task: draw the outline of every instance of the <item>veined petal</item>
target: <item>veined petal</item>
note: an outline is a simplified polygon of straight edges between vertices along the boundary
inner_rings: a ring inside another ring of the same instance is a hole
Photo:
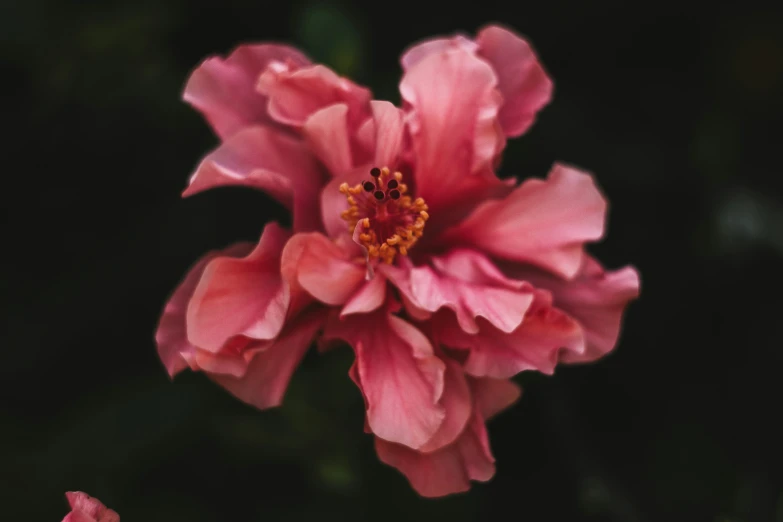
[[[364,281],[365,271],[364,267],[347,259],[345,250],[321,234],[313,232],[294,235],[286,246],[282,256],[282,276],[291,286],[293,291],[303,290],[321,302],[331,305],[340,305],[346,303],[354,294]]]
[[[400,92],[407,105],[407,117],[415,164],[414,175],[417,195],[425,199],[435,215],[455,201],[492,186],[503,184],[489,169],[496,155],[502,148],[504,139],[496,124],[496,115],[502,101],[496,88],[497,79],[490,65],[467,50],[456,47],[427,55],[406,71],[400,85]]]
[[[562,361],[567,362],[587,362],[595,360],[605,355],[614,349],[620,334],[623,316],[628,304],[639,296],[640,288],[640,278],[635,268],[628,266],[615,271],[607,271],[592,257],[585,255],[579,271],[575,278],[569,281],[530,267],[509,271],[516,276],[523,277],[538,287],[545,288],[553,293],[555,304],[579,322],[584,331],[587,344],[584,353],[568,351],[562,353]]]
[[[536,300],[525,316],[520,326],[508,334],[486,324],[482,324],[480,332],[472,335],[466,333],[453,324],[453,318],[440,314],[433,322],[434,334],[440,343],[450,347],[469,350],[464,365],[465,373],[481,377],[506,378],[511,377],[524,370],[534,370],[552,375],[562,349],[582,354],[585,349],[584,334],[579,324],[562,311],[552,307],[551,298],[547,292],[536,290]]]
[[[479,206],[461,223],[446,231],[440,239],[443,243],[467,245],[481,249],[495,256],[516,261],[524,261],[551,271],[567,279],[573,278],[581,265],[584,243],[599,240],[603,236],[607,204],[590,175],[568,166],[556,164],[546,180],[530,179],[524,182],[504,199],[485,202]]]
[[[290,234],[274,223],[266,226],[258,244],[249,255],[241,259],[224,257],[214,259],[207,264],[189,302],[186,317],[188,340],[195,346],[214,353],[219,352],[226,342],[234,336],[241,336],[257,340],[270,340],[277,336],[284,324],[290,299],[289,289],[283,282],[280,272],[280,258],[283,247]]]
[[[368,424],[373,433],[382,439],[413,448],[419,448],[425,445],[437,432],[444,420],[445,412],[440,402],[444,387],[445,364],[434,354],[432,345],[422,333],[409,323],[391,314],[387,308],[371,314],[355,315],[332,321],[325,332],[325,337],[343,339],[352,346],[356,354],[354,377],[358,382],[366,402]]]
[[[273,342],[274,341],[257,341],[240,337],[235,337],[227,342],[217,353],[198,348],[184,355],[193,371],[202,371],[208,374],[225,375],[240,377],[246,373],[249,361],[253,353]]]
[[[322,173],[305,143],[301,140],[283,134],[273,129],[258,126],[241,129],[203,159],[192,176],[183,196],[189,196],[202,191],[222,186],[247,186],[263,190],[293,211],[294,229],[298,231],[320,229],[320,220],[317,212],[319,191],[324,181]]]
[[[107,508],[98,500],[82,492],[67,492],[66,496],[72,511],[64,518],[63,522],[120,522],[120,518],[118,514],[112,510]]]
[[[469,386],[461,366],[454,360],[442,357],[446,367],[444,378],[444,387],[441,402],[445,415],[443,422],[438,430],[427,443],[420,447],[418,451],[425,453],[436,451],[454,442],[464,430],[472,414],[472,399]]]
[[[367,119],[360,127],[357,132],[357,140],[364,150],[368,151],[372,160],[372,166],[384,166],[394,169],[398,163],[403,146],[405,125],[403,112],[388,101],[373,100],[371,103],[372,117]],[[364,171],[365,177],[368,171]]]
[[[508,29],[493,25],[482,29],[477,36],[478,54],[491,64],[498,78],[498,88],[504,100],[498,115],[499,122],[505,134],[511,137],[521,136],[534,122],[536,114],[552,99],[553,84],[528,42]]]
[[[211,375],[212,379],[242,401],[260,409],[275,407],[281,404],[286,390],[293,374],[308,348],[312,343],[318,331],[324,324],[326,317],[326,309],[316,309],[300,316],[292,322],[276,340],[253,355],[243,376],[238,378],[228,375]]]
[[[438,497],[470,490],[470,480],[487,481],[491,479],[495,471],[494,458],[491,452],[483,415],[474,404],[472,416],[465,428],[455,442],[434,452],[426,453],[386,441],[376,437],[375,442],[376,450],[381,461],[396,468],[406,476],[414,489],[423,497]]]
[[[475,401],[475,406],[479,411],[484,419],[488,420],[514,404],[520,397],[522,393],[522,389],[515,383],[509,379],[477,378],[469,378],[470,387]]]
[[[318,110],[308,117],[304,125],[303,132],[311,149],[327,168],[331,174],[339,176],[353,169],[353,161],[347,117],[349,107],[343,103],[337,103]]]
[[[498,79],[498,89],[503,97],[503,103],[497,115],[498,122],[506,136],[516,137],[522,134],[533,124],[536,114],[551,100],[553,84],[527,41],[512,31],[496,25],[491,25],[480,30],[476,37],[475,41],[461,34],[450,37],[431,39],[415,45],[404,53],[401,60],[404,70],[408,70],[427,57],[451,49],[462,49],[480,57],[491,65]]]
[[[368,178],[371,168],[381,166],[393,168],[398,164],[404,141],[404,124],[402,112],[388,102],[373,100],[371,104],[372,116],[367,118],[358,129],[355,136],[350,134],[345,106],[336,105],[321,111],[312,117],[320,124],[315,130],[308,131],[309,123],[305,126],[306,132],[312,132],[316,143],[315,147],[319,156],[329,167],[334,177],[321,191],[321,208],[324,227],[329,237],[334,237],[347,231],[346,223],[339,215],[348,208],[345,196],[338,191],[342,182],[352,186]]]
[[[232,246],[222,251],[212,251],[205,255],[190,269],[185,277],[175,290],[166,305],[161,317],[155,336],[159,356],[171,378],[188,366],[188,360],[185,355],[194,356],[196,348],[187,338],[186,315],[188,304],[202,276],[205,267],[212,260],[221,256],[233,258],[243,257],[253,249],[253,245],[249,243],[241,243]]]
[[[386,279],[382,274],[377,274],[363,285],[350,299],[343,308],[340,314],[341,318],[354,314],[365,314],[379,309],[384,303],[386,299]]]
[[[346,105],[335,105],[317,112],[306,124],[305,129],[319,156],[329,167],[334,177],[321,191],[321,209],[324,228],[330,237],[336,237],[350,231],[341,215],[349,207],[346,198],[339,188],[344,183],[353,186],[367,179],[372,168],[382,166],[393,168],[400,162],[405,136],[404,124],[401,111],[388,102],[371,101],[372,113],[354,133],[347,123]]]
[[[309,60],[298,50],[284,45],[274,44],[239,45],[226,59],[217,56],[209,57],[196,68],[189,78],[183,93],[183,99],[202,113],[220,138],[226,139],[246,126],[263,125],[278,126],[267,113],[267,97],[256,91],[256,83],[260,74],[273,61],[288,63],[289,67],[298,68],[309,64]]]
[[[314,65],[301,67],[281,62],[274,62],[267,67],[260,76],[256,87],[258,91],[269,97],[268,112],[278,122],[300,128],[313,113],[325,107],[338,103],[346,103],[349,109],[350,124],[354,126],[365,117],[371,97],[370,91],[338,75],[323,65]]]
[[[408,48],[402,55],[400,60],[403,70],[406,71],[428,56],[437,53],[454,49],[462,49],[474,53],[478,51],[478,45],[472,40],[462,34],[458,34],[452,37],[429,39],[415,44]]]
[[[416,309],[432,313],[442,308],[451,309],[455,314],[460,328],[466,332],[477,333],[480,329],[475,320],[481,316],[497,328],[505,332],[511,332],[520,324],[533,299],[533,287],[522,281],[515,281],[507,278],[484,256],[476,252],[464,249],[455,249],[443,256],[430,258],[433,266],[425,265],[415,266],[407,259],[398,266],[383,265],[379,268],[407,299],[406,307],[410,304]]]

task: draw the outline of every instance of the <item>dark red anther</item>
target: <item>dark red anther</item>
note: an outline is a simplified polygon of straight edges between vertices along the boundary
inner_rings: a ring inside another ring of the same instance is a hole
[[[380,177],[381,173],[381,171],[379,168],[375,167],[370,170],[370,174],[375,178],[376,178]]]
[[[375,199],[379,201],[383,200],[385,196],[384,192],[381,190],[376,190],[373,195],[374,195]]]
[[[373,182],[369,181],[365,181],[363,184],[363,189],[367,192],[371,192],[375,189],[375,185]]]
[[[399,199],[401,195],[400,191],[396,189],[393,189],[389,191],[389,197],[394,200],[395,200]]]
[[[396,189],[398,186],[398,184],[397,180],[393,179],[392,179],[388,181],[387,186],[388,189]]]

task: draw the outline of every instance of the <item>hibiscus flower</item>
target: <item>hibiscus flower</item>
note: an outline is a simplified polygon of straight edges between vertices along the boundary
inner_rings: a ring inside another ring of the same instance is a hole
[[[496,471],[484,422],[517,400],[521,391],[509,378],[526,369],[551,374],[558,363],[593,361],[615,348],[626,304],[639,294],[639,277],[632,267],[609,272],[585,252],[585,245],[603,238],[607,204],[591,175],[571,166],[556,163],[545,179],[502,180],[495,174],[508,138],[523,135],[552,96],[552,83],[527,41],[507,29],[489,25],[473,39],[462,35],[430,40],[413,46],[402,55],[401,108],[372,98],[371,92],[282,44],[241,45],[225,58],[209,57],[190,75],[183,98],[205,116],[221,142],[199,164],[184,193],[185,197],[217,186],[240,185],[265,191],[292,211],[292,230],[268,223],[257,244],[238,244],[207,254],[192,268],[166,305],[156,336],[160,356],[171,377],[184,369],[202,371],[242,401],[262,409],[279,405],[296,366],[313,342],[324,348],[342,340],[356,353],[350,375],[364,396],[367,432],[374,434],[379,459],[399,469],[422,496],[439,496],[468,490],[472,480],[487,481]]]
[[[120,522],[120,518],[117,513],[107,508],[99,501],[82,492],[67,492],[66,496],[72,511],[68,513],[62,522]]]

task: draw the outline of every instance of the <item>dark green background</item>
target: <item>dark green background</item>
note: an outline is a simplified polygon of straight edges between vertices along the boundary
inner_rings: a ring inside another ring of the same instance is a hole
[[[734,1],[734,5],[585,3],[480,1],[469,6],[415,2],[111,1],[0,3],[2,178],[0,381],[0,520],[58,522],[66,512],[65,490],[85,490],[118,511],[124,522],[326,520],[494,520],[504,516],[534,522],[746,522],[783,520],[781,396],[783,281],[783,170],[779,159],[783,124],[783,22],[781,10]],[[209,53],[224,53],[244,41],[283,40],[372,88],[377,97],[398,101],[399,53],[414,40],[460,30],[471,32],[489,21],[503,22],[529,37],[556,83],[556,95],[528,136],[509,143],[501,174],[542,177],[556,159],[593,170],[611,202],[609,237],[592,249],[611,268],[633,262],[642,273],[642,298],[630,307],[621,344],[613,355],[593,365],[559,368],[555,377],[519,376],[527,391],[518,405],[489,424],[498,469],[495,480],[464,495],[437,501],[419,499],[396,471],[379,463],[362,428],[362,399],[346,374],[351,358],[349,349],[308,357],[294,379],[282,409],[261,413],[243,405],[199,375],[186,373],[171,383],[156,356],[152,335],[164,300],[188,267],[203,252],[241,239],[256,240],[265,221],[285,215],[269,197],[243,189],[223,189],[184,200],[179,197],[193,166],[217,142],[198,114],[179,101],[188,71]]]

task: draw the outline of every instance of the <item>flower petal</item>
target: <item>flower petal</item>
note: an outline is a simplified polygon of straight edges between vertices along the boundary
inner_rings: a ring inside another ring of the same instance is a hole
[[[533,179],[525,181],[504,199],[486,202],[477,207],[462,223],[446,231],[440,239],[443,243],[468,245],[482,249],[495,256],[516,261],[524,261],[542,267],[566,278],[572,278],[581,266],[584,242],[598,240],[603,236],[606,211],[606,202],[589,174],[561,164],[555,164],[547,180]]]
[[[277,62],[272,64],[260,75],[257,86],[259,92],[269,97],[268,112],[276,121],[296,127],[301,127],[311,115],[320,109],[336,103],[347,103],[349,110],[349,118],[351,126],[357,125],[366,116],[371,95],[369,90],[339,76],[323,65],[299,67],[287,63]]]
[[[225,343],[236,335],[258,340],[270,340],[277,336],[284,324],[289,303],[289,291],[280,274],[280,258],[283,246],[290,235],[273,222],[266,226],[258,244],[249,255],[242,259],[223,257],[214,259],[207,264],[189,302],[186,316],[188,340],[195,346],[214,353],[219,352]]]
[[[420,452],[427,453],[438,450],[454,442],[464,430],[472,414],[472,399],[469,386],[461,366],[454,360],[447,358],[442,358],[446,365],[446,371],[444,375],[444,387],[441,401],[445,414],[444,420],[437,432],[426,444],[419,448]]]
[[[386,297],[386,279],[381,274],[377,274],[363,285],[350,299],[345,305],[340,313],[340,319],[352,314],[363,314],[372,312],[378,309],[384,304]]]
[[[482,378],[470,378],[471,389],[476,405],[481,414],[484,419],[488,420],[507,408],[517,401],[523,392],[517,384],[510,380],[506,379]]]
[[[347,207],[346,197],[339,192],[339,186],[345,182],[351,186],[368,179],[371,168],[378,166],[387,166],[392,169],[398,165],[404,139],[404,124],[402,112],[387,101],[371,101],[372,115],[358,129],[355,136],[351,134],[347,122],[346,105],[336,105],[320,111],[309,120],[304,129],[319,158],[327,165],[334,177],[321,191],[321,208],[324,227],[331,238],[345,232],[347,225],[340,215]]]
[[[237,337],[227,342],[217,353],[198,348],[184,355],[192,369],[196,371],[202,371],[209,374],[230,375],[237,377],[241,377],[246,373],[251,355],[262,347],[268,346],[272,341],[256,341],[245,338]]]
[[[447,346],[469,350],[464,366],[465,372],[475,376],[501,378],[511,377],[524,370],[536,370],[548,374],[552,374],[557,363],[561,348],[581,354],[585,349],[584,334],[579,324],[563,312],[551,306],[551,298],[543,291],[537,291],[537,300],[528,312],[520,326],[510,333],[505,333],[489,325],[482,325],[480,333],[469,335],[450,323],[451,318],[439,316],[433,324],[439,341]]]
[[[406,71],[430,55],[454,49],[461,49],[477,55],[490,64],[498,78],[498,88],[503,97],[503,103],[497,116],[505,135],[515,137],[524,133],[533,123],[537,112],[551,100],[553,85],[527,41],[512,31],[496,25],[490,25],[481,30],[474,41],[461,34],[451,37],[429,40],[414,46],[403,54],[401,62]]]
[[[192,176],[183,196],[189,196],[215,187],[236,185],[253,187],[265,191],[293,211],[294,230],[301,231],[320,228],[320,220],[317,212],[319,191],[323,183],[323,174],[304,142],[269,128],[256,126],[246,128],[236,133],[203,159]]]
[[[404,446],[386,441],[376,436],[375,443],[376,450],[381,461],[396,468],[406,476],[414,489],[424,497],[438,497],[470,490],[470,480],[485,481],[491,479],[495,472],[494,459],[491,452],[484,422],[479,412],[474,409],[473,415],[466,428],[455,442],[435,452],[423,453]]]
[[[478,45],[472,40],[462,34],[458,34],[452,37],[431,39],[413,45],[404,52],[400,60],[403,70],[406,71],[431,54],[435,54],[454,49],[463,49],[467,51],[475,53],[478,49]]]
[[[83,512],[79,511],[72,511],[64,518],[62,522],[97,522],[94,518],[87,515]]]
[[[307,119],[304,125],[303,132],[312,151],[321,160],[332,175],[340,176],[352,169],[353,161],[347,118],[348,106],[343,103],[337,103],[316,111]]]
[[[406,72],[400,84],[400,92],[407,105],[408,122],[415,161],[415,182],[417,196],[423,197],[436,216],[438,209],[448,208],[453,202],[487,187],[502,184],[489,169],[495,157],[504,144],[504,139],[497,126],[496,116],[502,100],[496,88],[497,79],[489,64],[466,50],[458,47],[427,55]]]
[[[321,234],[313,232],[294,235],[286,246],[283,253],[282,268],[283,278],[292,285],[294,290],[300,288],[320,301],[330,305],[341,305],[349,300],[364,281],[365,271],[364,267],[350,261],[346,257],[348,252]]]
[[[491,64],[498,78],[498,88],[502,94],[504,102],[498,115],[499,122],[507,136],[514,137],[521,135],[533,124],[537,112],[543,108],[552,98],[553,84],[527,41],[507,29],[497,26],[488,26],[479,32],[476,39],[478,46],[478,54]]]
[[[267,97],[256,91],[256,83],[259,76],[271,61],[287,62],[294,67],[302,67],[310,62],[302,53],[290,47],[276,44],[239,45],[227,58],[215,57],[208,58],[197,67],[188,80],[183,95],[184,100],[202,113],[209,122],[219,137],[226,139],[244,127],[254,125],[276,125],[267,112]]]
[[[72,510],[65,518],[62,522],[121,522],[117,513],[107,508],[98,500],[82,492],[67,492],[66,497]]]
[[[425,336],[412,325],[382,309],[372,314],[352,315],[342,320],[332,320],[325,333],[325,337],[343,339],[352,346],[356,354],[356,366],[355,377],[358,381],[366,402],[368,426],[378,437],[413,448],[421,448],[433,437],[443,423],[445,415],[444,407],[439,404],[443,392],[445,364],[433,353],[432,346]]]
[[[188,304],[207,264],[212,260],[220,256],[239,257],[246,255],[253,249],[253,245],[248,242],[234,245],[223,251],[212,251],[201,258],[188,272],[186,276],[175,290],[164,308],[155,336],[159,356],[171,378],[189,366],[182,354],[193,354],[196,349],[187,338],[186,327],[186,313]]]
[[[468,491],[470,487],[470,481],[468,477],[458,444],[454,444],[435,452],[429,453],[422,453],[403,445],[392,443],[376,437],[375,442],[375,447],[379,458],[383,463],[396,468],[404,475],[419,495],[429,498],[439,497]]]
[[[556,305],[570,315],[580,323],[585,333],[587,343],[586,350],[582,353],[570,351],[562,353],[562,361],[567,362],[587,362],[595,360],[610,352],[616,345],[620,334],[623,314],[630,301],[638,298],[640,289],[640,278],[635,268],[629,266],[615,271],[607,271],[592,257],[585,255],[579,272],[573,280],[567,281],[542,271],[528,268],[514,271],[515,275],[524,277],[535,285],[550,290],[553,294]]]
[[[343,183],[347,183],[350,187],[367,179],[371,166],[368,164],[364,164],[359,167],[353,169],[331,179],[321,190],[320,199],[321,216],[324,228],[329,237],[335,238],[343,234],[348,234],[348,223],[341,217],[341,213],[348,208],[348,204],[345,195],[339,192],[339,186]]]
[[[475,319],[482,317],[504,332],[511,332],[521,323],[525,313],[533,301],[532,287],[525,282],[508,279],[483,255],[466,249],[456,249],[441,257],[430,258],[435,268],[426,265],[414,266],[406,259],[398,266],[383,266],[379,268],[403,294],[410,305],[417,309],[432,313],[444,307],[453,310],[460,326],[465,332],[476,333],[479,329]]]
[[[370,151],[371,166],[380,167],[388,167],[393,170],[398,164],[403,144],[405,126],[404,121],[404,113],[390,102],[377,100],[371,101],[372,117],[367,119],[357,131],[357,140],[364,150]]]
[[[287,387],[296,368],[319,330],[323,326],[326,316],[325,309],[316,309],[295,319],[274,342],[254,355],[243,376],[239,378],[226,375],[211,375],[212,379],[242,401],[260,409],[275,407],[281,404]]]

